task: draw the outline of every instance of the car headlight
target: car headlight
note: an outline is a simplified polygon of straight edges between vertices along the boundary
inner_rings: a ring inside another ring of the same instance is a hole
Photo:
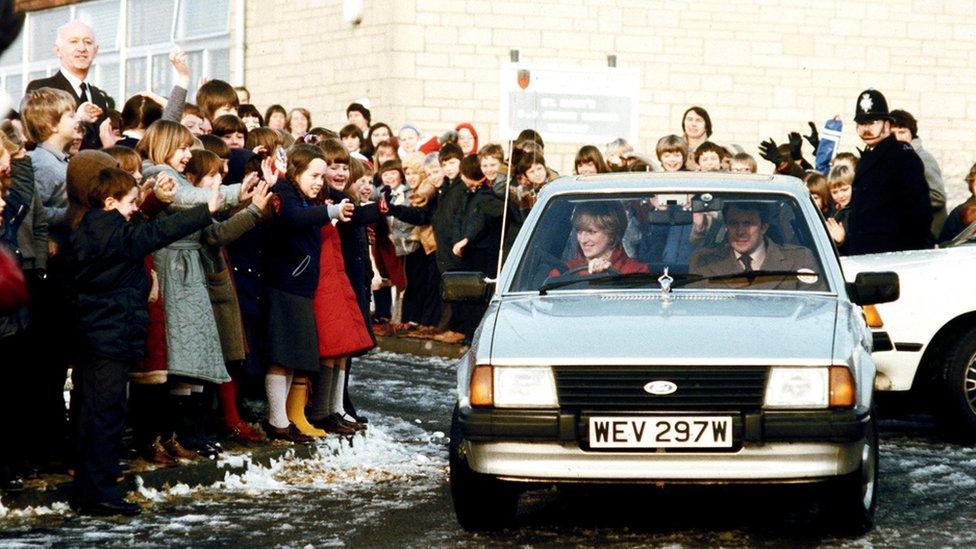
[[[828,370],[824,368],[777,368],[770,369],[765,398],[765,407],[770,408],[826,408],[828,404],[829,392],[828,386],[829,380]]]
[[[828,367],[810,367],[806,368],[776,367],[770,369],[763,405],[767,408],[816,408],[821,409],[831,407],[837,408],[854,406],[856,396],[853,378],[848,368],[844,366]]]
[[[558,408],[558,401],[553,373],[551,367],[493,367],[493,399],[495,407],[504,408]]]

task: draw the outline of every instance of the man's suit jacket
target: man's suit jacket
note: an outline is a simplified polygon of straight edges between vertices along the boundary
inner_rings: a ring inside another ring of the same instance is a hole
[[[811,251],[805,247],[790,245],[779,245],[766,238],[766,255],[762,264],[754,269],[766,271],[797,271],[803,269],[811,270],[811,276],[820,271]],[[689,272],[705,277],[726,275],[744,272],[742,265],[737,259],[728,243],[722,245],[700,249],[693,253],[689,262]],[[711,281],[703,280],[693,285],[697,287],[714,287],[792,290],[818,290],[826,288],[825,281],[819,276],[815,282],[806,282],[794,277],[757,277],[751,284],[747,278]]]
[[[76,108],[81,103],[80,98],[68,79],[59,71],[52,76],[31,81],[27,86],[27,92],[44,87],[59,89],[69,93],[76,102]],[[88,89],[89,100],[102,109],[103,113],[107,113],[108,109],[114,109],[115,103],[111,96],[90,83],[86,82]],[[94,124],[84,124],[85,132],[81,149],[98,149],[102,148],[98,133],[98,124],[105,118],[104,114]]]

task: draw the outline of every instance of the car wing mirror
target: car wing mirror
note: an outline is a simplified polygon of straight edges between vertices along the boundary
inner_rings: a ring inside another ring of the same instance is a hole
[[[442,274],[441,297],[444,302],[463,302],[482,301],[486,300],[490,289],[494,288],[495,280],[486,278],[482,272],[447,272]]]
[[[897,300],[900,294],[900,286],[898,274],[893,272],[863,272],[857,274],[855,281],[846,283],[846,287],[849,298],[853,303],[863,306],[891,302]]]

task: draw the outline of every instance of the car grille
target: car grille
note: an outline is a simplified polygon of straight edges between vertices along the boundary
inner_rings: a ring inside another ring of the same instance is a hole
[[[768,367],[554,367],[555,380],[560,404],[563,409],[675,411],[720,410],[756,410],[762,407]],[[678,389],[670,395],[654,395],[644,391],[644,385],[652,381],[671,381]]]

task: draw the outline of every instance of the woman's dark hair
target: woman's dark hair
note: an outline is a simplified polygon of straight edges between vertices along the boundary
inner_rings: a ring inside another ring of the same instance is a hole
[[[237,116],[230,114],[226,114],[215,119],[212,124],[212,134],[219,137],[223,137],[232,133],[241,133],[246,137],[248,132],[247,128],[241,119]]]
[[[480,181],[485,177],[480,167],[480,161],[476,154],[475,154],[464,157],[461,161],[460,166],[460,173],[465,177],[471,180]]]
[[[544,149],[545,146],[541,135],[536,131],[532,129],[525,129],[520,132],[515,141],[515,146],[517,146],[521,143],[527,141],[533,142],[537,144]]]
[[[574,164],[574,172],[581,164],[588,163],[593,163],[596,167],[598,173],[607,173],[609,169],[603,156],[597,147],[592,145],[586,145],[581,147],[576,156]]]
[[[197,137],[202,143],[205,150],[212,152],[222,159],[230,159],[230,148],[224,140],[212,134],[206,134]]]
[[[328,166],[335,163],[344,164],[348,166],[350,162],[350,156],[344,145],[339,141],[335,139],[325,139],[318,142],[315,146],[319,148],[323,154],[323,158]]]
[[[285,145],[281,134],[276,130],[266,127],[261,127],[248,132],[245,141],[245,148],[252,151],[257,147],[262,146],[267,150],[263,153],[257,153],[265,156],[274,154],[276,147]]]
[[[134,95],[126,101],[121,112],[121,124],[120,131],[136,129],[144,129],[148,128],[150,124],[162,118],[163,110],[162,106],[154,100],[142,95]]]
[[[579,205],[573,210],[572,219],[574,230],[578,230],[586,224],[591,223],[609,236],[613,246],[619,245],[622,241],[627,225],[627,217],[623,207],[617,201],[612,202],[586,202]]]
[[[541,164],[542,166],[546,166],[545,158],[541,154],[531,153],[526,153],[521,156],[513,170],[516,177],[525,175],[532,165],[537,164]]]
[[[205,117],[213,121],[215,112],[221,108],[229,107],[236,111],[239,106],[239,100],[236,92],[230,84],[224,81],[216,79],[206,81],[197,91],[196,98],[197,104],[205,115]]]
[[[293,146],[288,150],[287,159],[287,175],[293,184],[297,185],[299,176],[306,171],[313,160],[318,159],[325,161],[325,156],[322,150],[316,146],[299,143]]]
[[[129,147],[119,145],[115,145],[102,150],[118,161],[119,167],[125,171],[131,173],[134,171],[140,170],[142,162],[141,156],[133,149]]]
[[[238,117],[242,119],[245,117],[254,117],[258,118],[259,126],[264,126],[264,118],[255,106],[251,104],[243,104],[238,106]]]
[[[339,139],[341,135],[329,129],[322,127],[314,127],[308,131],[304,139],[307,144],[316,144],[321,141],[327,139]]]
[[[684,120],[689,112],[694,112],[704,120],[706,137],[710,137],[712,134],[712,123],[709,115],[706,110],[698,106],[692,106],[684,112],[681,119],[682,131],[682,135],[686,135],[684,125]]]
[[[218,155],[210,151],[206,150],[195,149],[191,151],[191,158],[187,164],[184,173],[187,178],[190,182],[195,184],[201,179],[211,174],[221,172],[223,168],[223,161]]]
[[[358,126],[353,124],[349,124],[340,129],[339,135],[340,138],[352,137],[356,137],[360,140],[361,144],[363,140],[363,136]]]
[[[282,105],[278,104],[273,104],[267,108],[265,112],[264,119],[265,125],[269,122],[273,114],[278,113],[282,114],[287,120],[288,114],[286,110]]]
[[[386,128],[391,138],[395,137],[391,128],[386,123],[378,122],[369,127],[368,135],[362,138],[360,148],[361,153],[371,158],[375,151],[375,147],[372,142],[372,135],[375,129],[382,127]]]

